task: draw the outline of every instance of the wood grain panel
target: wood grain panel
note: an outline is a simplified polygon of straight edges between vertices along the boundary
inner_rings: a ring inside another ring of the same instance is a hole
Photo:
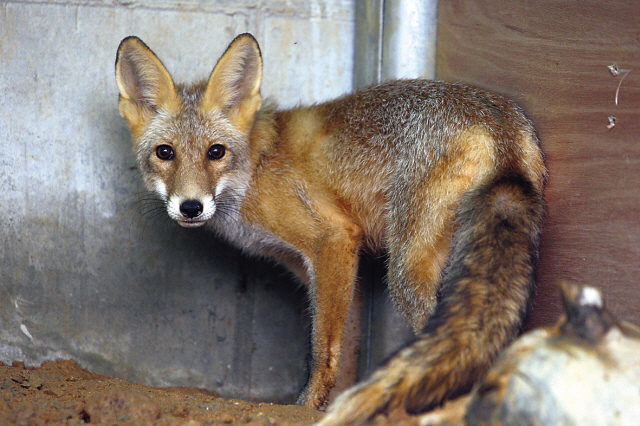
[[[469,1],[439,0],[439,13],[437,73],[439,79],[471,83],[508,96],[520,103],[535,124],[542,142],[550,172],[547,189],[548,215],[540,261],[539,292],[530,326],[554,323],[560,310],[554,281],[565,279],[594,285],[602,289],[610,308],[619,317],[640,325],[640,106],[640,2],[604,1],[531,1],[485,0]],[[616,89],[623,75],[614,76],[607,67],[613,63],[621,69],[631,69],[620,85],[617,106],[615,102]],[[608,116],[616,116],[616,125],[608,130]]]

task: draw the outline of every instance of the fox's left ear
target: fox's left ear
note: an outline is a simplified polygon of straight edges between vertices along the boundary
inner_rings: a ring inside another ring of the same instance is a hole
[[[261,105],[260,85],[262,74],[262,62],[261,53],[256,39],[250,34],[246,33],[235,38],[217,63],[208,81],[206,89],[201,102],[201,107],[206,111],[216,108],[222,110],[231,122],[242,131],[248,133],[252,125],[256,113]]]

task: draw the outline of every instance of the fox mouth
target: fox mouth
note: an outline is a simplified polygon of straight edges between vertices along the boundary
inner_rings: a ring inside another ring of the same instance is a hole
[[[193,219],[185,219],[177,220],[178,224],[183,227],[190,228],[192,228],[199,227],[203,225],[208,221],[201,219],[195,218]]]

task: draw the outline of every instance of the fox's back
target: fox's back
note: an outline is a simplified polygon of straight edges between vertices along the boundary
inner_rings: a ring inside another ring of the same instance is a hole
[[[541,157],[532,125],[516,104],[502,97],[471,86],[419,79],[393,81],[370,87],[358,92],[312,108],[324,124],[324,132],[332,137],[327,139],[326,154],[331,161],[343,165],[342,169],[358,168],[365,164],[355,160],[369,159],[374,165],[383,161],[393,167],[403,167],[403,173],[423,173],[440,157],[457,154],[473,141],[466,137],[471,132],[485,136],[492,141],[485,147],[496,158],[496,162],[522,159],[524,152],[533,150],[534,157]],[[412,167],[404,168],[406,162],[411,162]]]
[[[477,185],[506,169],[522,170],[537,188],[542,188],[545,170],[541,152],[532,126],[517,106],[507,99],[470,86],[425,80],[400,80],[377,85],[326,103],[284,112],[281,121],[289,126],[280,125],[287,135],[284,142],[288,150],[300,153],[294,160],[308,169],[304,172],[311,186],[328,189],[360,223],[368,236],[374,243],[383,242],[390,218],[389,211],[403,209],[403,205],[423,198],[419,193],[425,182],[440,179],[440,173],[474,174]]]

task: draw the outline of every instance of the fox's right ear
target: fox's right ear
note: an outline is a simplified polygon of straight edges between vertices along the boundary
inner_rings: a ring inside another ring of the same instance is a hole
[[[172,78],[162,63],[150,49],[137,37],[131,36],[122,40],[118,49],[115,68],[116,81],[120,94],[120,101],[119,108],[122,115],[128,123],[134,134],[147,122],[151,115],[160,109],[167,108],[171,109],[176,105],[177,95]]]

